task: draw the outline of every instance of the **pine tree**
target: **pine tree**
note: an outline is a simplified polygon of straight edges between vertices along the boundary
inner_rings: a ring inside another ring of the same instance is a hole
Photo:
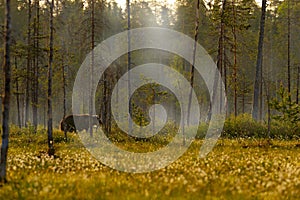
[[[48,143],[48,154],[51,156],[53,156],[55,152],[53,141],[53,126],[52,107],[52,79],[53,73],[52,69],[53,61],[53,43],[54,39],[53,37],[54,33],[53,18],[54,4],[54,0],[51,0],[51,2],[48,1],[50,8],[49,31],[50,31],[49,40],[49,52],[48,71],[48,76],[47,74],[48,80],[48,91],[47,95],[48,103],[48,109],[47,113],[48,121],[47,125]]]
[[[5,182],[7,181],[6,176],[7,158],[9,139],[9,127],[8,120],[9,122],[10,104],[10,93],[11,71],[10,54],[11,38],[11,25],[10,0],[6,0],[5,3],[5,36],[4,63],[4,67],[3,67],[5,83],[4,90],[4,94],[3,98],[2,107],[4,108],[2,112],[3,119],[2,124],[2,141],[0,159],[0,182]]]
[[[260,31],[259,36],[258,51],[257,55],[256,72],[254,88],[253,103],[252,111],[252,115],[253,119],[258,120],[259,114],[258,116],[259,106],[258,107],[259,99],[259,94],[262,82],[262,70],[263,54],[263,50],[264,34],[265,22],[266,10],[266,6],[267,0],[262,0],[261,16],[260,23]]]

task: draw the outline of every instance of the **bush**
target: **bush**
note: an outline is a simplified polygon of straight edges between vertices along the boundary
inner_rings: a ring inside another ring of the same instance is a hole
[[[242,114],[236,117],[231,116],[226,119],[222,133],[222,137],[229,138],[267,138],[268,134],[268,130],[266,122],[258,122],[252,119],[251,114]],[[292,139],[299,138],[300,128],[299,126],[292,125],[288,122],[275,120],[272,120],[271,123],[270,137],[276,139]]]
[[[295,124],[290,125],[292,124],[289,122],[277,120],[272,120],[271,125],[271,129],[270,136],[271,138],[282,139],[299,139],[300,137],[300,127],[299,122],[297,126],[295,126]]]
[[[251,137],[257,138],[262,137],[266,137],[267,133],[267,126],[264,124],[257,122],[253,120],[250,114],[243,114],[236,117],[232,116],[226,119],[224,126],[222,135],[223,137],[234,138],[240,137],[245,138],[253,138]]]

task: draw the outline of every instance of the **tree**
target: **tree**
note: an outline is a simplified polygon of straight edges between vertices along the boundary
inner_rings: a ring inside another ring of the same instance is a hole
[[[233,53],[234,55],[233,73],[234,97],[234,115],[236,118],[237,114],[237,80],[237,42],[236,25],[236,13],[235,4],[235,0],[232,0],[232,13],[234,21],[232,26],[233,40]]]
[[[259,94],[262,82],[262,72],[263,52],[263,48],[264,34],[265,22],[266,10],[266,6],[267,0],[262,0],[261,16],[260,23],[259,39],[257,56],[256,71],[254,87],[253,104],[252,111],[252,115],[253,119],[258,120],[258,116],[259,106],[258,107],[259,99]]]
[[[92,8],[91,15],[91,43],[92,55],[90,73],[90,90],[89,107],[89,116],[90,114],[89,121],[89,127],[90,135],[92,138],[93,134],[93,125],[92,121],[93,109],[93,99],[94,101],[93,94],[93,82],[94,76],[93,78],[94,68],[94,56],[95,38],[95,4],[94,0],[91,0],[91,10]]]
[[[25,96],[26,94],[25,101],[25,126],[27,127],[29,120],[29,106],[30,88],[31,62],[31,17],[32,13],[31,6],[31,0],[28,0],[28,11],[27,30],[27,65],[26,74],[27,72],[26,79],[26,91]]]
[[[225,49],[225,14],[227,5],[227,1],[225,0],[223,0],[222,4],[221,13],[220,30],[219,37],[218,42],[219,40],[218,47],[217,66],[222,78],[224,78],[224,83],[225,91],[227,91],[227,67],[225,62],[226,58]],[[220,92],[220,109],[225,102],[222,102],[222,92]],[[220,90],[222,90],[222,86],[221,85]]]
[[[195,27],[194,39],[193,54],[192,53],[193,57],[191,68],[190,77],[191,87],[189,95],[188,107],[187,116],[187,125],[189,125],[190,113],[192,97],[192,94],[194,82],[194,69],[196,53],[197,42],[198,38],[199,20],[200,1],[201,0],[197,0],[196,6],[196,10]]]
[[[53,124],[52,111],[52,77],[53,53],[53,39],[54,41],[53,34],[54,30],[53,21],[54,0],[51,0],[51,2],[48,1],[50,8],[49,31],[50,31],[49,40],[49,52],[48,71],[48,75],[47,73],[48,81],[48,90],[47,97],[48,109],[47,113],[48,121],[47,125],[48,143],[48,153],[50,156],[54,155],[55,151],[53,143],[53,127],[52,122]]]
[[[66,76],[65,71],[66,65],[65,67],[64,63],[62,63],[62,74],[63,90],[63,121],[65,120],[66,114]],[[63,127],[64,132],[65,140],[68,141],[67,134],[67,130],[66,128],[67,127]],[[64,123],[64,126],[67,124],[65,123]]]
[[[6,172],[7,158],[9,139],[9,124],[8,126],[10,107],[10,92],[11,70],[10,56],[11,34],[11,27],[10,6],[10,0],[6,0],[5,3],[5,29],[4,33],[5,35],[4,66],[3,68],[4,72],[5,86],[3,100],[2,105],[4,109],[3,108],[2,114],[3,118],[2,125],[2,140],[0,164],[0,182],[6,182]]]
[[[21,122],[20,104],[20,99],[19,84],[19,78],[16,74],[15,80],[15,84],[16,90],[15,94],[16,94],[17,107],[18,125],[20,129],[22,127]],[[17,58],[16,54],[14,58],[15,64],[15,69],[17,73],[18,67]]]
[[[288,11],[287,21],[288,19],[287,26],[288,24],[287,30],[288,28],[287,39],[288,40],[287,43],[288,44],[287,47],[287,76],[288,88],[288,92],[291,93],[291,63],[290,65],[291,57],[290,53],[291,47],[290,49],[291,43],[291,29],[290,12],[290,0],[288,0],[287,5],[288,3],[288,8],[286,9],[288,9],[287,13]]]
[[[128,31],[127,38],[128,49],[127,58],[128,59],[127,62],[128,80],[128,95],[130,94],[131,90],[130,76],[131,64],[131,46],[130,48],[131,40],[130,31],[131,27],[131,23],[130,16],[131,18],[130,11],[130,0],[126,0],[127,16],[127,27]],[[129,129],[129,133],[131,132],[132,128],[132,122],[129,117],[128,127]],[[132,108],[130,100],[129,102],[129,115],[133,114],[132,113]],[[130,98],[129,96],[128,98]]]
[[[34,34],[33,32],[34,38],[34,50],[33,69],[33,73],[32,84],[33,88],[32,95],[32,110],[33,122],[34,129],[35,133],[37,130],[38,120],[37,122],[38,116],[38,100],[39,76],[39,32],[40,14],[39,12],[40,8],[39,4],[39,0],[35,0],[35,4],[34,5],[35,9],[34,28]]]
[[[273,118],[280,121],[280,122],[284,122],[288,124],[294,128],[298,128],[296,127],[299,126],[300,120],[300,105],[298,104],[290,98],[290,94],[286,88],[285,89],[281,83],[279,90],[277,91],[278,95],[278,98],[274,98],[270,103],[271,108],[272,108],[279,112],[279,115],[277,115],[273,116]]]

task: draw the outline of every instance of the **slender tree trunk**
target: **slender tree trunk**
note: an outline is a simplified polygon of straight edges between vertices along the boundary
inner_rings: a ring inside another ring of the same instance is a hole
[[[198,38],[199,20],[200,4],[200,0],[197,0],[196,5],[196,12],[195,23],[194,38],[193,55],[191,68],[190,77],[190,81],[191,87],[189,95],[188,107],[187,116],[187,125],[189,125],[190,119],[190,112],[192,100],[192,95],[194,83],[194,69],[196,53],[197,42]]]
[[[62,64],[62,72],[63,88],[63,121],[65,120],[66,114],[66,86],[65,71],[65,66],[63,62]],[[63,123],[64,127],[63,126],[65,140],[66,142],[68,141],[67,134],[66,123]]]
[[[119,87],[117,84],[116,89],[116,101],[115,105],[119,106]],[[120,76],[120,68],[118,67],[115,69],[117,70],[116,77],[116,81],[118,81]],[[119,121],[119,115],[117,111],[117,115],[115,117],[115,121]],[[120,60],[118,60],[118,64],[120,65]],[[118,107],[117,109],[119,109]]]
[[[34,46],[35,52],[34,56],[35,56],[33,61],[34,61],[33,80],[33,85],[32,104],[32,109],[33,123],[35,131],[36,133],[38,122],[38,91],[39,85],[38,81],[39,73],[39,66],[38,68],[39,62],[39,18],[39,0],[36,0],[35,2],[35,6],[36,14],[34,22]]]
[[[2,140],[0,160],[0,182],[6,182],[6,174],[7,158],[9,139],[9,127],[8,120],[9,122],[10,102],[10,93],[11,71],[10,54],[11,36],[10,38],[11,31],[11,27],[10,6],[10,0],[6,0],[5,3],[5,33],[4,66],[4,72],[5,86],[3,100],[2,105],[3,109],[2,114],[3,118],[2,123]]]
[[[288,47],[287,51],[288,61],[287,71],[288,81],[287,79],[288,83],[288,92],[290,97],[291,93],[291,74],[290,57],[290,50],[291,42],[290,23],[291,25],[290,20],[290,0],[288,0],[288,27],[288,31],[287,29],[288,33],[287,35],[288,37],[288,44],[287,49]],[[288,98],[291,100],[291,97]]]
[[[232,5],[233,13],[234,23],[232,27],[233,37],[234,41],[234,45],[233,49],[234,57],[233,76],[234,88],[234,115],[236,118],[237,114],[237,45],[236,28],[236,15],[235,4],[235,0],[232,1]]]
[[[220,73],[221,79],[219,80],[222,80],[223,74],[224,56],[224,43],[225,29],[224,14],[226,7],[227,0],[223,0],[222,7],[221,19],[220,28],[220,34],[219,38],[218,51],[217,66],[218,70],[215,72],[215,76],[213,86],[213,90],[212,99],[210,103],[209,109],[208,116],[206,121],[209,121],[211,119],[212,113],[212,107],[214,104],[214,103],[216,100],[217,87],[219,83],[218,82],[218,73]],[[223,87],[222,89],[222,84],[220,84],[220,113],[221,111],[223,102],[222,95],[223,91],[222,93]]]
[[[263,79],[263,70],[261,67],[260,76],[260,81],[261,79],[259,93],[260,93],[259,96],[259,120],[262,120],[263,118],[263,83],[264,85],[263,81],[262,77]]]
[[[245,95],[246,94],[242,93],[242,113],[245,113]]]
[[[48,153],[50,156],[54,155],[55,151],[53,141],[53,135],[52,108],[52,73],[53,55],[53,31],[54,33],[53,18],[54,0],[51,0],[50,5],[50,22],[49,20],[50,28],[49,48],[49,55],[48,74],[48,94],[47,98],[48,102],[48,109],[47,113],[48,121],[47,127],[48,141],[48,149],[49,147]]]
[[[254,87],[253,104],[252,111],[252,115],[253,119],[258,120],[259,115],[258,117],[259,111],[258,113],[259,108],[259,104],[258,106],[259,100],[259,96],[261,81],[261,76],[263,57],[263,48],[264,32],[265,20],[266,10],[266,6],[267,0],[262,0],[262,3],[260,25],[259,39],[258,48],[257,58],[256,69],[256,73]]]
[[[90,136],[93,137],[93,125],[92,121],[93,109],[93,99],[94,101],[93,94],[93,83],[94,61],[94,47],[95,41],[94,43],[95,37],[95,9],[94,0],[92,0],[91,3],[92,8],[91,25],[91,39],[92,57],[91,65],[90,78],[90,90],[89,107],[89,116],[90,114],[89,121],[89,128]]]
[[[107,83],[107,88],[106,92],[107,90],[106,96],[107,96],[106,100],[107,98],[106,107],[106,129],[107,133],[110,133],[111,129],[111,113],[110,115],[111,111],[110,106],[111,99],[111,95],[109,95],[111,90],[111,86],[112,80],[109,80]]]
[[[217,66],[220,72],[221,76],[221,81],[223,76],[224,79],[224,83],[225,91],[226,91],[227,84],[226,75],[225,56],[225,12],[227,4],[227,0],[223,0],[222,6],[221,21],[220,33],[218,51],[218,57]],[[222,108],[223,102],[222,92],[223,88],[221,83],[220,88],[220,109]]]
[[[299,93],[300,79],[299,81],[300,75],[300,65],[298,66],[297,75],[297,81],[296,96],[296,103],[299,104]]]
[[[32,121],[34,129],[34,133],[36,133],[37,129],[37,106],[36,101],[37,97],[36,90],[37,87],[36,82],[37,77],[35,76],[37,76],[36,71],[36,66],[37,68],[36,63],[37,61],[34,57],[33,62],[33,68],[32,85],[31,83],[32,89],[32,105],[31,103],[32,107],[31,106],[32,110]],[[36,47],[35,40],[34,42],[34,48]]]
[[[19,79],[18,81],[19,77],[17,75],[15,80],[16,86],[16,99],[17,107],[17,111],[18,125],[20,129],[21,127],[21,119],[20,104],[20,99],[19,84]],[[15,67],[17,71],[18,68],[17,57],[15,55]]]
[[[43,120],[43,125],[45,130],[46,128],[46,104],[45,102],[43,109],[44,116],[43,114],[44,117]]]
[[[263,81],[265,87],[265,91],[267,100],[267,128],[268,126],[267,133],[267,137],[270,141],[271,124],[271,116],[270,101],[269,85],[269,84],[266,83],[266,81]]]
[[[27,47],[28,45],[27,54],[27,67],[26,81],[25,106],[25,127],[27,127],[29,120],[29,105],[30,89],[31,71],[31,11],[31,0],[28,0],[28,20],[27,24],[28,28],[27,33]]]
[[[127,36],[128,50],[127,56],[128,60],[127,70],[128,74],[128,95],[130,95],[131,91],[131,78],[130,74],[131,64],[131,38],[130,34],[131,24],[130,16],[131,18],[130,9],[130,0],[126,0],[127,10],[127,24],[128,32]],[[132,108],[130,98],[130,96],[128,96],[129,102],[129,114],[131,117],[132,113]],[[129,124],[129,134],[132,130],[132,122],[129,118],[128,126]]]
[[[152,118],[153,122],[152,127],[153,134],[155,134],[154,129],[155,131],[155,117],[156,111],[155,107],[153,107],[153,111]],[[153,106],[155,103],[155,99],[156,95],[155,97],[156,92],[155,94],[155,88],[151,87],[152,93],[152,102]]]
[[[243,85],[242,100],[242,113],[245,113],[245,95],[246,85],[245,76],[243,76],[244,80],[243,81]]]
[[[106,75],[104,75],[103,86],[103,98],[102,103],[103,101],[102,116],[102,120],[104,127],[104,129],[107,133],[107,120],[108,122],[107,115],[107,84]]]

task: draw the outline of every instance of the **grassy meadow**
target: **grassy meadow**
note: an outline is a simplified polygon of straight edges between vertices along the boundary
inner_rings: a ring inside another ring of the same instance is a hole
[[[265,139],[220,139],[210,154],[204,159],[197,158],[202,140],[195,140],[186,153],[177,161],[165,168],[154,172],[137,174],[120,172],[103,165],[91,156],[88,151],[84,148],[76,134],[69,134],[69,141],[65,142],[61,131],[54,131],[54,137],[56,152],[56,157],[48,157],[47,152],[47,137],[45,131],[41,130],[35,135],[28,129],[12,128],[8,160],[8,183],[0,186],[0,199],[132,199],[273,199],[298,199],[300,195],[300,146],[298,140],[271,140],[271,145]]]

